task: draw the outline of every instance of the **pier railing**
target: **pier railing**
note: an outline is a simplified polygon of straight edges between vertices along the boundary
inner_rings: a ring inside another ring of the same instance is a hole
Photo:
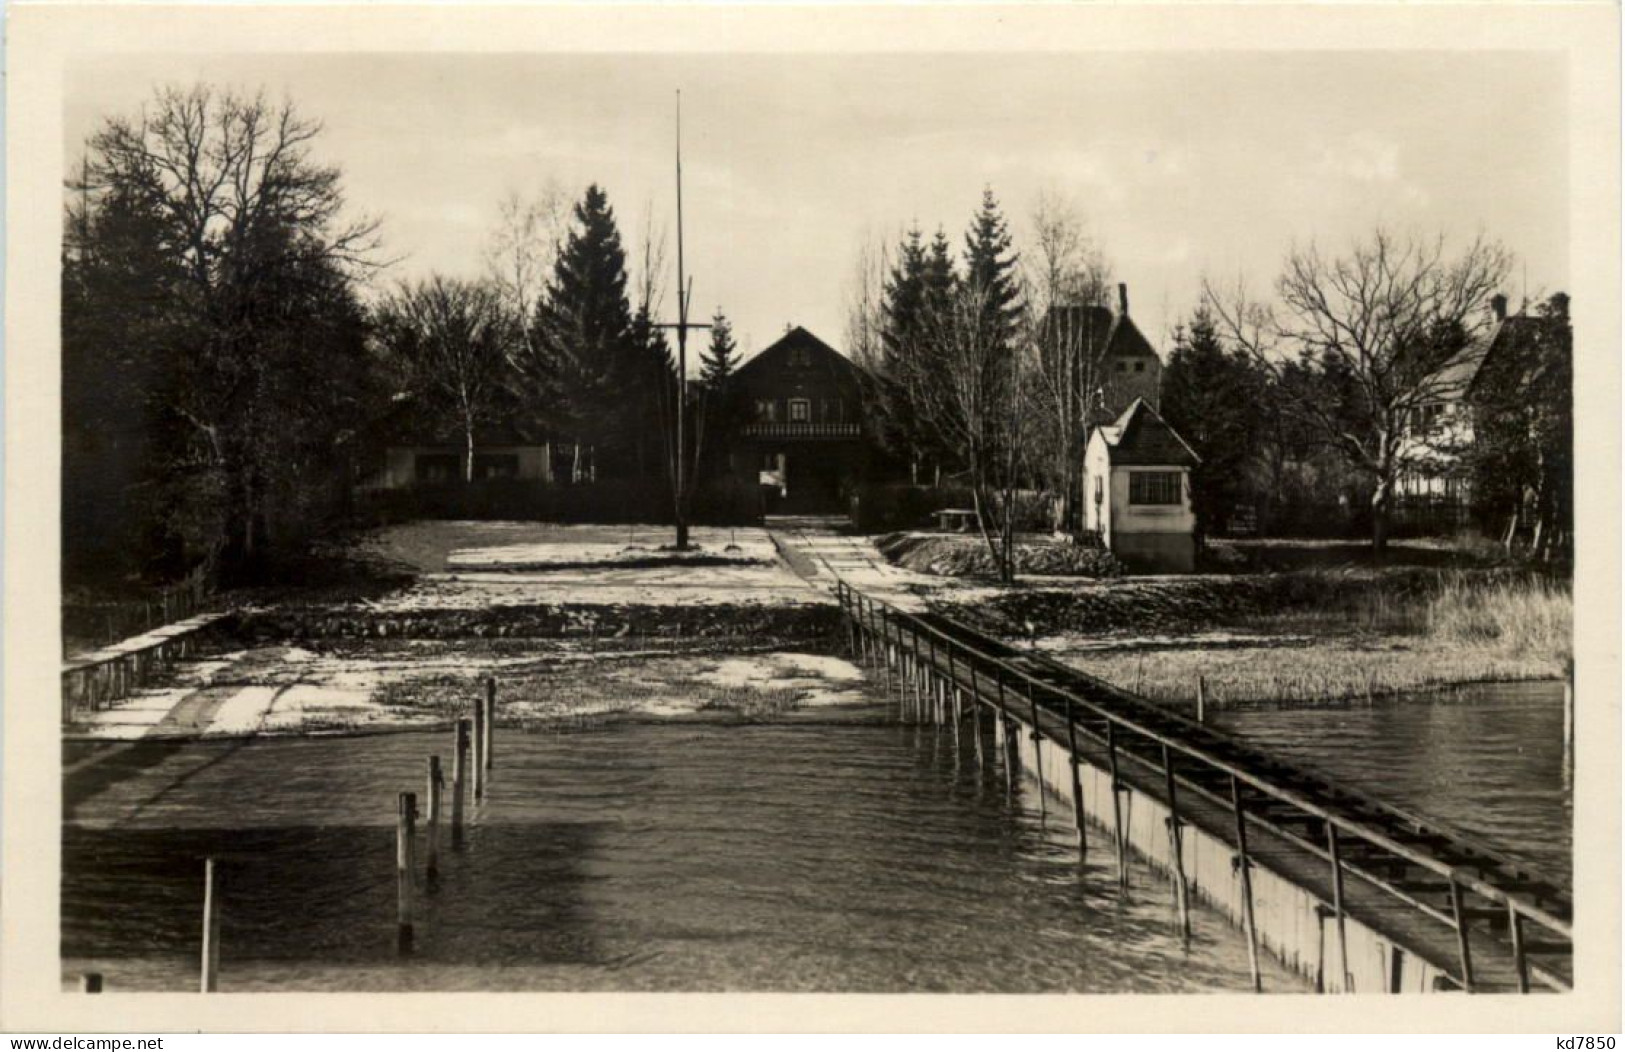
[[[1105,748],[1114,784],[1122,758],[1160,769],[1167,782],[1168,805],[1177,823],[1176,784],[1234,812],[1234,829],[1228,838],[1247,868],[1246,825],[1255,823],[1329,865],[1330,909],[1341,930],[1345,914],[1344,887],[1350,874],[1380,890],[1401,908],[1445,925],[1455,933],[1455,962],[1434,961],[1465,992],[1500,985],[1528,993],[1533,979],[1559,991],[1572,988],[1572,908],[1563,887],[1490,850],[1386,804],[1293,767],[1202,724],[1080,672],[1019,651],[946,618],[909,613],[865,595],[839,580],[835,588],[855,651],[891,672],[923,666],[1005,717],[1032,723],[1033,732],[1068,748],[1076,777],[1080,737]],[[1473,925],[1487,924],[1494,952],[1473,960]]]

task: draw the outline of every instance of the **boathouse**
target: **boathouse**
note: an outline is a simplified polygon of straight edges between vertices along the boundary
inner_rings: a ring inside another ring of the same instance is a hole
[[[1147,572],[1174,573],[1192,572],[1195,567],[1195,520],[1190,491],[1190,473],[1200,460],[1191,448],[1146,401],[1137,397],[1113,423],[1093,427],[1086,448],[1083,474],[1084,526],[1131,568]]]
[[[743,421],[732,436],[728,453],[730,474],[759,484],[768,513],[838,513],[844,510],[845,493],[862,477],[868,457],[860,419],[860,381],[857,368],[849,359],[798,325],[738,369],[728,383]]]

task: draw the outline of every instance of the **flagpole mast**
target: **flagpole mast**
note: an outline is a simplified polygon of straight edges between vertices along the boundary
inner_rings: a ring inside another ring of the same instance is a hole
[[[686,518],[686,449],[687,377],[686,336],[688,325],[688,297],[685,284],[682,201],[681,134],[681,93],[679,88],[676,94],[676,180],[678,299],[677,341],[678,345],[678,391],[676,423],[676,445],[674,491],[674,511],[677,550],[688,548],[688,524]]]

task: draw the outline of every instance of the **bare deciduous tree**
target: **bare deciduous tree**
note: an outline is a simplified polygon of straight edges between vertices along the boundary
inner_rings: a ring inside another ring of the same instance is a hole
[[[377,330],[385,351],[406,376],[410,389],[432,407],[454,419],[464,438],[464,480],[473,481],[476,429],[488,419],[503,392],[513,344],[519,333],[497,287],[491,282],[465,282],[436,276],[398,289],[377,310]]]
[[[148,298],[191,333],[181,345],[170,349],[168,363],[175,381],[163,389],[164,410],[192,428],[209,468],[225,479],[229,546],[246,561],[253,558],[274,480],[286,472],[278,438],[299,427],[302,400],[297,391],[280,398],[269,394],[304,352],[304,341],[278,342],[268,334],[285,331],[314,298],[344,295],[357,273],[380,266],[376,221],[348,213],[338,168],[317,162],[312,151],[322,124],[299,115],[292,103],[201,86],[161,89],[139,116],[107,119],[91,139],[83,182],[151,217],[155,252],[172,272],[148,290]]]
[[[1204,298],[1228,336],[1280,380],[1286,362],[1298,362],[1316,382],[1281,384],[1289,410],[1370,479],[1373,548],[1383,551],[1395,486],[1404,473],[1432,454],[1424,445],[1411,441],[1407,429],[1416,411],[1446,396],[1439,370],[1484,325],[1483,307],[1508,274],[1511,256],[1500,244],[1479,237],[1456,255],[1448,254],[1443,238],[1402,238],[1380,229],[1339,257],[1327,258],[1316,246],[1291,251],[1276,284],[1276,305],[1250,298],[1243,282],[1225,290],[1204,282]]]
[[[487,275],[505,306],[524,329],[526,338],[539,301],[544,294],[555,256],[568,228],[569,206],[567,195],[555,180],[549,179],[534,198],[526,198],[512,190],[499,203],[499,218],[489,233],[484,252]]]
[[[1026,401],[1030,388],[1024,367],[1026,339],[1014,350],[985,324],[988,294],[974,282],[961,282],[943,304],[925,314],[920,338],[931,345],[931,356],[912,360],[934,362],[936,376],[904,378],[917,393],[920,422],[943,447],[955,450],[965,461],[979,527],[1002,582],[1012,582],[1015,575],[1014,537],[1017,514],[1017,490],[1029,433],[1030,415]]]
[[[1108,303],[1111,273],[1102,253],[1089,237],[1079,207],[1056,192],[1040,193],[1030,216],[1034,247],[1024,255],[1028,331],[1038,338],[1031,376],[1031,395],[1047,425],[1035,430],[1033,455],[1057,501],[1057,526],[1066,530],[1077,524],[1081,462],[1092,410],[1098,406],[1103,377],[1098,375],[1098,351],[1105,333],[1092,331],[1105,323],[1093,309]]]

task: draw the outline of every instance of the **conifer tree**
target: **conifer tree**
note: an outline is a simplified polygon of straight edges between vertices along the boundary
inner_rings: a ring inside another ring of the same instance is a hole
[[[732,334],[730,322],[719,306],[712,319],[709,344],[702,357],[702,368],[700,382],[704,395],[714,403],[726,396],[728,382],[737,366],[737,346]]]
[[[573,479],[579,481],[589,472],[583,455],[615,437],[627,411],[634,403],[621,388],[633,356],[633,321],[627,297],[626,254],[605,191],[594,183],[574,209],[574,223],[562,251],[558,254],[546,294],[538,306],[532,342],[536,352],[523,365],[528,396],[538,401],[547,424],[574,447]]]
[[[1212,312],[1203,304],[1193,313],[1188,326],[1175,332],[1174,346],[1162,379],[1161,412],[1169,424],[1190,444],[1201,460],[1192,473],[1192,502],[1199,534],[1205,535],[1224,527],[1230,512],[1245,498],[1249,468],[1258,455],[1262,439],[1260,407],[1265,399],[1266,377],[1243,352],[1225,347]]]
[[[965,239],[965,282],[979,290],[986,335],[995,345],[1009,349],[1013,346],[1023,309],[1022,297],[1016,267],[1020,256],[1012,250],[1012,237],[992,190],[984,189],[981,207],[973,219]]]

